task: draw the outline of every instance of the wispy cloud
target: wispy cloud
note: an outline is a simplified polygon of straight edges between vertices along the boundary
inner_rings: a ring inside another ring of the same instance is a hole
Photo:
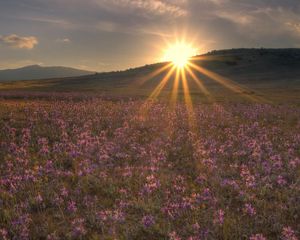
[[[125,9],[130,9],[144,11],[140,13],[143,14],[162,15],[166,15],[178,17],[187,15],[187,11],[183,8],[180,6],[186,1],[184,0],[178,0],[171,3],[171,1],[161,0],[104,0],[102,1],[98,1],[101,5],[105,5],[106,8],[115,8],[117,7]]]
[[[19,36],[15,34],[11,34],[11,35],[4,36],[0,36],[0,43],[1,43],[14,48],[25,49],[32,49],[38,44],[38,40],[36,37],[32,36],[27,36],[25,37]]]
[[[71,40],[68,38],[60,38],[55,40],[57,41],[55,42],[62,43],[71,43]]]
[[[58,24],[62,26],[67,26],[72,25],[69,22],[63,19],[54,18],[44,17],[15,17],[18,19],[30,21],[44,23],[49,24],[53,24],[57,25]]]
[[[93,27],[98,30],[106,32],[114,32],[118,31],[123,32],[121,31],[125,29],[122,29],[117,23],[110,21],[101,21],[97,23],[93,25]]]
[[[288,36],[289,34],[294,35],[299,35],[300,30],[299,23],[300,19],[299,14],[294,13],[291,9],[287,9],[282,7],[262,6],[259,8],[255,8],[251,10],[245,11],[235,11],[231,10],[217,11],[216,14],[219,17],[227,20],[233,23],[242,30],[242,32],[254,34],[258,37],[260,37],[263,35],[273,34],[284,35]]]
[[[255,19],[253,18],[255,17],[250,14],[246,14],[241,12],[232,12],[222,11],[218,11],[217,14],[218,17],[226,19],[236,24],[243,26],[245,26],[253,23]]]
[[[300,35],[300,23],[298,22],[288,22],[290,21],[286,22],[286,26],[292,31],[295,32],[295,33]]]

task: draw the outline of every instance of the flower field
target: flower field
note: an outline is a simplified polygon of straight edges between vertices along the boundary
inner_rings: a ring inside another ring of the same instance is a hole
[[[40,98],[15,100],[11,99],[0,99],[0,239],[152,239],[188,240],[209,239],[240,239],[259,240],[270,239],[297,240],[300,236],[300,107],[295,105],[241,104],[196,104],[189,110],[183,102],[173,106],[163,102],[146,102],[141,100],[90,98],[78,99],[53,97],[48,99]]]

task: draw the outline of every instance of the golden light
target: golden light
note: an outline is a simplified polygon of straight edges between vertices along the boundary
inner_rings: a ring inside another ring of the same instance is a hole
[[[189,126],[193,131],[197,129],[196,118],[193,107],[193,102],[195,94],[195,85],[200,94],[206,97],[208,101],[212,102],[215,100],[213,95],[209,90],[209,86],[206,86],[203,77],[216,82],[231,91],[253,101],[265,101],[265,99],[259,96],[253,96],[246,93],[251,91],[250,90],[228,78],[209,70],[202,66],[202,61],[210,61],[217,60],[213,57],[205,55],[198,56],[198,51],[191,42],[183,40],[176,40],[173,44],[168,43],[160,59],[165,62],[158,65],[159,67],[145,76],[144,78],[138,80],[138,85],[141,86],[153,79],[157,80],[159,77],[159,81],[150,94],[141,109],[141,115],[145,116],[157,98],[161,95],[170,94],[170,104],[174,107],[176,106],[179,95],[183,93],[184,100],[188,116]],[[172,91],[169,93],[164,91],[166,88]],[[194,84],[190,85],[192,81]]]
[[[184,68],[188,63],[190,58],[196,55],[197,54],[197,50],[190,44],[187,43],[183,41],[179,42],[174,43],[176,44],[171,44],[167,49],[163,58],[164,61],[172,62],[174,66],[175,66],[178,68]]]

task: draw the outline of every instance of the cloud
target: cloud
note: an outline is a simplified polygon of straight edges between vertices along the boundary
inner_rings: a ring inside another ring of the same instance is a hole
[[[164,15],[178,17],[187,15],[187,11],[180,5],[183,5],[187,0],[176,0],[172,3],[168,0],[105,0],[98,2],[98,3],[102,5],[102,3],[105,8],[109,8],[112,9],[118,7],[118,8],[134,10],[135,11],[141,11],[137,13],[149,15],[150,13],[152,16],[159,15],[163,16]]]
[[[255,19],[253,18],[255,17],[250,14],[246,14],[238,12],[233,12],[221,11],[217,13],[218,17],[223,18],[232,22],[238,25],[245,26],[246,26],[253,23]]]
[[[300,36],[300,23],[298,22],[286,22],[286,24],[287,28],[294,32],[295,34],[299,34]]]
[[[44,23],[49,24],[53,24],[63,26],[68,26],[72,24],[63,19],[54,18],[44,17],[36,17],[28,16],[24,17],[20,16],[17,16],[13,18],[30,21]]]
[[[56,42],[61,43],[71,43],[71,40],[68,38],[59,38],[61,39],[57,39]]]
[[[300,0],[238,0],[189,0],[187,10],[189,11],[188,18],[189,27],[196,30],[202,35],[204,40],[210,39],[216,41],[208,47],[217,49],[221,48],[242,47],[295,47],[300,40]]]
[[[94,27],[98,30],[106,32],[114,32],[118,31],[122,32],[122,27],[120,30],[120,26],[116,23],[109,21],[102,21],[97,23],[96,23]]]
[[[11,35],[4,36],[0,36],[0,43],[2,43],[9,46],[14,48],[27,49],[32,49],[38,44],[38,40],[37,38],[33,36],[29,36],[25,37],[19,36],[15,34],[11,34]]]
[[[281,7],[274,7],[266,6],[244,12],[245,11],[221,11],[217,12],[218,17],[225,19],[234,23],[236,27],[240,29],[240,32],[249,35],[249,33],[256,35],[257,38],[267,35],[283,35],[287,36],[294,35],[294,36],[299,35],[299,23],[300,19],[299,15],[293,12],[292,10]]]

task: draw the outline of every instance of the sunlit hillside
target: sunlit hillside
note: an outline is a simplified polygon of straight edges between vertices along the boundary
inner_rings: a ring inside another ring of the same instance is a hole
[[[186,76],[190,94],[193,98],[205,101],[211,101],[210,96],[216,100],[229,99],[238,99],[242,100],[251,97],[265,98],[274,101],[279,101],[299,100],[300,92],[300,49],[236,49],[230,50],[213,51],[207,54],[191,58],[190,62],[199,67],[215,74],[214,76],[193,69],[193,76],[186,70]],[[38,91],[81,92],[103,94],[109,96],[116,96],[149,97],[157,87],[168,72],[167,63],[159,63],[131,69],[123,71],[100,73],[78,77],[25,81],[5,82],[0,84],[0,89],[5,91],[14,90]],[[169,77],[169,79],[157,95],[157,97],[170,98],[176,77],[175,70]],[[178,89],[179,96],[183,94],[183,85],[179,80]],[[207,89],[206,94],[199,86],[199,82]]]

